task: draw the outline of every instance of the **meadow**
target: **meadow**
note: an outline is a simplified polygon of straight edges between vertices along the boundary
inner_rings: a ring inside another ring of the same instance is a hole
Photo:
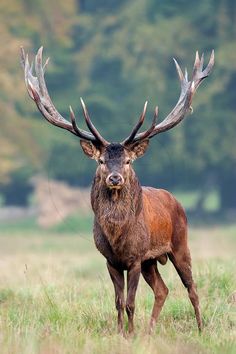
[[[153,303],[153,293],[141,278],[137,294],[135,322],[136,328],[134,336],[126,339],[116,333],[116,313],[114,302],[113,286],[108,275],[104,259],[95,248],[91,234],[90,220],[86,221],[78,232],[75,227],[71,227],[71,232],[66,226],[46,231],[37,228],[32,221],[10,225],[0,225],[0,270],[0,354],[61,354],[90,353],[138,354],[165,353],[178,354],[213,353],[225,354],[236,353],[236,278],[235,273],[236,225],[230,225],[190,228],[190,246],[192,255],[194,276],[198,286],[204,324],[203,334],[199,335],[192,308],[188,299],[187,293],[171,263],[164,266],[159,265],[160,271],[170,291],[154,333],[150,336],[146,332]]]

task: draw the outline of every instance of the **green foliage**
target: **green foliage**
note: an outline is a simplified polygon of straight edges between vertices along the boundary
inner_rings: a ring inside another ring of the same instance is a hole
[[[20,68],[16,66],[19,45],[23,44],[33,52],[43,43],[46,52],[52,59],[47,71],[47,84],[56,106],[63,115],[68,118],[68,106],[72,105],[75,111],[81,113],[78,97],[83,96],[96,125],[107,139],[118,141],[126,136],[139,115],[145,100],[149,99],[150,107],[147,117],[149,123],[156,103],[160,108],[160,120],[175,106],[179,89],[177,75],[171,58],[176,57],[183,68],[186,64],[190,72],[193,64],[195,49],[206,53],[206,62],[213,47],[216,52],[216,64],[212,74],[198,91],[193,103],[194,112],[181,126],[162,136],[154,138],[148,153],[137,165],[137,170],[143,183],[156,186],[196,190],[206,188],[210,182],[220,195],[221,207],[228,208],[235,207],[235,200],[230,192],[234,187],[236,176],[235,168],[236,158],[234,146],[236,126],[235,113],[235,88],[236,58],[235,36],[236,32],[236,6],[233,0],[221,1],[209,0],[202,2],[197,8],[193,1],[145,1],[140,0],[118,1],[54,1],[39,0],[34,2],[13,0],[10,5],[4,0],[1,4],[1,27],[6,44],[0,54],[0,62],[2,67],[0,97],[1,114],[9,118],[1,124],[0,175],[3,184],[13,180],[14,172],[30,163],[32,174],[49,169],[50,161],[55,161],[53,177],[82,185],[91,183],[92,164],[82,159],[82,154],[66,135],[46,126],[26,96]]]
[[[49,154],[46,165],[46,169],[52,179],[65,180],[72,185],[88,186],[89,182],[87,176],[89,172],[92,174],[93,168],[95,164],[93,161],[93,163],[84,156],[78,156],[80,151],[80,145],[78,139],[77,139],[74,144],[68,144],[56,142],[52,148]],[[68,165],[68,160],[70,162]]]
[[[177,191],[173,193],[176,198],[182,205],[185,209],[189,210],[193,210],[196,205],[196,204],[199,199],[199,192],[195,191],[185,192]],[[203,204],[203,208],[207,211],[217,211],[219,208],[219,196],[214,189],[211,192],[210,190],[206,197]]]
[[[30,183],[30,178],[32,174],[32,170],[29,165],[26,165],[12,172],[10,181],[9,181],[3,185],[5,186],[1,188],[1,184],[0,186],[0,190],[2,193],[3,199],[5,204],[8,205],[27,205],[28,203],[28,198],[33,189],[32,185]]]

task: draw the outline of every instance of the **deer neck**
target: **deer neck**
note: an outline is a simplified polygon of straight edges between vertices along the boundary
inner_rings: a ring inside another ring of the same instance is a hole
[[[127,234],[132,225],[136,220],[142,209],[142,190],[139,182],[133,170],[132,170],[128,181],[126,181],[125,186],[120,189],[109,189],[101,179],[99,175],[96,175],[94,179],[91,194],[91,202],[93,210],[95,214],[96,221],[99,223],[102,230],[109,240],[115,241],[115,239],[123,234]]]

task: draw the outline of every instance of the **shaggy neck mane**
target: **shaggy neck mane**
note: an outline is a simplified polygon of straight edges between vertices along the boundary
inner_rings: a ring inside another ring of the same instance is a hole
[[[136,220],[142,208],[142,191],[138,180],[133,170],[131,170],[129,179],[121,189],[109,189],[100,177],[99,173],[96,174],[93,183],[91,194],[91,201],[93,210],[97,221],[100,225],[105,235],[109,238],[115,239],[122,234],[127,233],[129,229]]]

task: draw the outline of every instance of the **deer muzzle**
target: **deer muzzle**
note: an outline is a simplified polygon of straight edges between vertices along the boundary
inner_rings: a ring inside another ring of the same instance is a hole
[[[114,173],[109,174],[107,178],[106,177],[106,182],[107,186],[111,189],[119,189],[123,186],[124,182],[124,180],[123,176],[119,173],[116,172]]]

